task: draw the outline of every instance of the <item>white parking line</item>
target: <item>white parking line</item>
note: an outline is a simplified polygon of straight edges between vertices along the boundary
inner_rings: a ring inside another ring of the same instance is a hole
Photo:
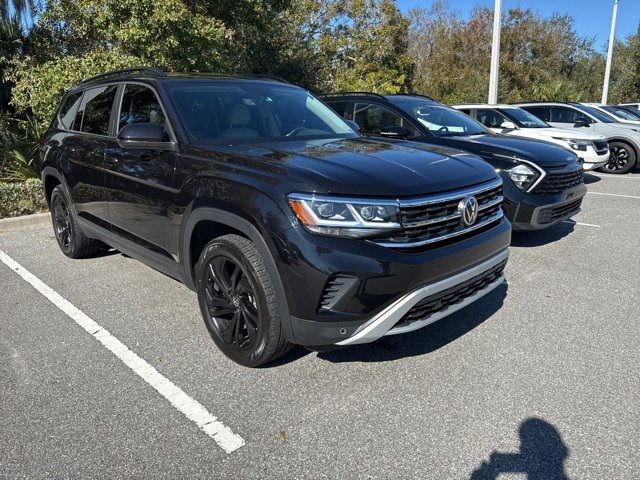
[[[613,179],[632,180],[640,180],[640,176],[617,175],[611,175],[597,174],[589,172],[588,175],[590,175],[603,179]]]
[[[571,224],[575,225],[591,227],[598,228],[600,228],[600,225],[591,224],[587,223],[578,222],[570,220],[566,220],[562,222],[564,223]]]
[[[246,444],[242,438],[235,434],[221,422],[207,411],[201,404],[189,396],[160,373],[152,366],[133,352],[119,340],[38,278],[7,255],[4,251],[0,250],[0,261],[16,272],[21,277],[52,303],[102,344],[135,373],[156,390],[163,397],[208,435],[227,453],[231,453]]]
[[[587,193],[591,194],[607,196],[619,197],[623,198],[627,198],[640,199],[640,196],[627,195],[598,192],[588,191]]]

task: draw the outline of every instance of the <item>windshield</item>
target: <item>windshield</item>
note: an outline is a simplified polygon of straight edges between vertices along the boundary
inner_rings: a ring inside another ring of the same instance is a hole
[[[274,140],[287,140],[341,138],[358,136],[342,119],[323,103],[304,90],[296,87],[266,83],[221,81],[202,81],[182,82],[169,86],[169,93],[191,141],[218,141],[229,143],[256,142]]]
[[[614,118],[607,114],[593,107],[586,105],[580,105],[579,108],[584,111],[591,115],[591,116],[604,123],[613,123],[617,121]]]
[[[542,120],[525,110],[520,108],[507,108],[499,110],[505,115],[510,118],[520,125],[525,128],[551,128],[548,124]]]
[[[640,110],[637,114],[634,112],[623,108],[612,106],[602,106],[603,109],[612,114],[622,119],[627,120],[636,121],[640,120]]]
[[[460,111],[444,106],[430,104],[418,99],[414,101],[410,100],[396,100],[391,97],[392,102],[427,128],[430,132],[439,137],[456,136],[464,136],[485,134],[490,133],[483,125]]]

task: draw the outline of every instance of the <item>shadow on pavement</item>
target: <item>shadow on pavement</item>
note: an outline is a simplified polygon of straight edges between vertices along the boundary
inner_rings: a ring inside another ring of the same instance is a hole
[[[574,230],[575,224],[574,220],[568,220],[543,230],[523,231],[514,231],[512,234],[511,246],[518,247],[533,247],[540,246],[557,241],[567,236]]]
[[[568,480],[564,467],[564,463],[569,455],[569,448],[565,445],[559,432],[553,425],[539,418],[529,418],[522,423],[519,430],[520,442],[520,453],[506,453],[495,451],[490,454],[488,462],[483,462],[480,467],[471,474],[470,480],[493,480],[498,478],[500,474],[513,473],[526,474],[527,480]]]
[[[379,362],[396,360],[403,358],[428,354],[450,343],[463,336],[481,324],[500,309],[506,297],[508,288],[506,284],[497,288],[481,300],[472,304],[461,310],[432,324],[414,332],[398,335],[385,336],[373,343],[353,346],[335,350],[318,352],[318,358],[334,363],[351,362]]]
[[[599,182],[603,179],[601,177],[591,174],[585,172],[584,177],[584,181],[586,185]]]

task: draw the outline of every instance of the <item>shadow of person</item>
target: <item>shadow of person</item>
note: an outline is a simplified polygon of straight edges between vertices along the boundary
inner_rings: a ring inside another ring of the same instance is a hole
[[[574,230],[575,222],[571,220],[568,220],[542,230],[524,231],[513,231],[511,245],[517,247],[531,247],[540,246],[557,241],[567,236]]]
[[[569,448],[565,445],[559,432],[553,425],[539,418],[529,418],[521,424],[519,431],[520,439],[520,453],[503,453],[494,451],[490,456],[488,462],[483,462],[481,466],[472,473],[470,480],[496,480],[501,473],[525,473],[528,480],[568,480],[563,464],[569,455]]]
[[[506,284],[503,284],[478,301],[473,303],[459,311],[432,324],[413,332],[397,335],[385,336],[371,344],[356,345],[340,349],[318,352],[318,358],[335,363],[352,362],[373,362],[390,361],[413,356],[423,355],[434,351],[461,337],[481,324],[500,309],[506,297],[508,288]]]

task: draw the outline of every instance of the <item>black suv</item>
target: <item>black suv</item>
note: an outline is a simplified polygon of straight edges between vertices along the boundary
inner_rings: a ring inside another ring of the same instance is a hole
[[[455,150],[431,152],[387,141],[360,138],[337,114],[305,90],[278,80],[243,77],[170,75],[153,68],[113,72],[83,82],[66,93],[44,140],[43,177],[57,241],[64,254],[73,258],[89,255],[108,245],[179,280],[197,292],[202,315],[213,340],[228,357],[245,366],[258,366],[284,353],[294,343],[316,348],[372,342],[384,335],[411,331],[433,322],[478,299],[502,283],[512,228],[502,214],[502,181],[487,163]]]
[[[329,94],[320,96],[344,119],[355,121],[363,135],[402,139],[434,145],[458,148],[479,156],[491,164],[500,174],[504,182],[504,210],[514,229],[522,230],[543,229],[570,218],[580,211],[582,200],[587,190],[583,180],[583,170],[577,155],[569,150],[543,141],[495,134],[480,123],[461,112],[437,102],[429,97],[417,95],[381,95],[363,92]]]

